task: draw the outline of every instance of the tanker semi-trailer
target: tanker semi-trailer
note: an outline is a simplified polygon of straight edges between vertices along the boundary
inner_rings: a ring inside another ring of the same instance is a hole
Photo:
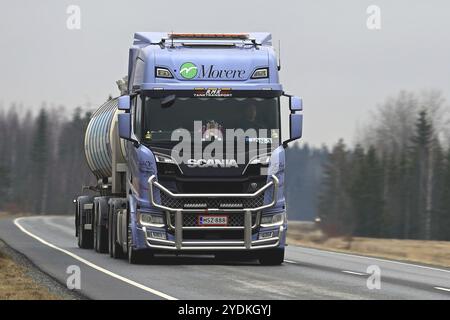
[[[85,132],[85,152],[87,164],[97,179],[97,185],[86,187],[97,195],[81,195],[75,201],[75,231],[80,248],[92,248],[101,253],[109,253],[113,258],[127,257],[131,264],[149,260],[159,253],[209,253],[236,258],[250,256],[259,260],[261,264],[274,265],[283,263],[287,224],[286,204],[284,196],[285,150],[288,144],[302,136],[302,99],[284,93],[278,77],[279,67],[269,33],[229,34],[182,34],[145,32],[135,34],[133,45],[129,51],[127,84],[120,97],[109,100],[93,114]],[[286,97],[289,104],[289,117],[284,121],[281,116],[282,97]],[[287,127],[287,140],[282,140],[282,128]]]

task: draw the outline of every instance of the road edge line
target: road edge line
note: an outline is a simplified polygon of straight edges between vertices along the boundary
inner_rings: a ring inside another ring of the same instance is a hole
[[[168,300],[178,300],[178,299],[169,295],[141,284],[112,272],[89,261],[67,250],[61,248],[45,240],[25,229],[19,222],[24,219],[23,217],[14,219],[14,225],[19,228],[22,232],[35,239],[47,246],[63,253],[81,262],[94,269],[112,277],[133,286],[153,294]]]

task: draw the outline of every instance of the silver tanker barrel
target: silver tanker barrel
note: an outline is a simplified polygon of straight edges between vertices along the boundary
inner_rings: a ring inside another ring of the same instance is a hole
[[[84,147],[87,162],[89,167],[98,180],[108,180],[112,177],[113,165],[113,161],[120,162],[125,162],[125,145],[123,140],[118,138],[117,127],[117,114],[123,112],[118,109],[118,97],[108,101],[98,108],[93,114],[86,130]],[[119,149],[114,158],[113,153],[115,149]],[[119,147],[113,148],[115,141]]]

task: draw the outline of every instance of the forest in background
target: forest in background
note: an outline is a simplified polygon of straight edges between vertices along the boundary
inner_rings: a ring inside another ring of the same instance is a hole
[[[90,111],[84,111],[80,108],[75,109],[71,117],[66,117],[63,109],[42,107],[36,115],[30,112],[20,116],[15,105],[7,110],[0,111],[0,129],[3,135],[0,144],[0,210],[15,212],[28,212],[36,214],[71,214],[73,210],[73,199],[80,195],[82,185],[95,185],[95,180],[86,163],[84,152],[84,133],[90,117]],[[292,210],[291,219],[296,220],[313,220],[317,216],[316,209],[317,205],[316,196],[321,177],[322,165],[327,156],[327,149],[313,149],[306,144],[301,147],[297,145],[290,148],[287,153],[288,170],[287,181],[287,195],[289,206],[298,210]]]
[[[28,112],[19,116],[16,106],[12,106],[7,110],[0,110],[0,130],[2,134],[0,141],[0,210],[15,212],[28,212],[36,214],[60,214],[73,213],[73,200],[81,191],[81,186],[91,184],[95,181],[87,166],[83,149],[84,137],[84,132],[90,117],[90,112],[83,112],[81,108],[76,108],[70,119],[66,117],[63,108],[48,108],[44,106],[35,114]]]
[[[286,195],[289,220],[313,220],[319,216],[322,228],[330,235],[341,235],[409,239],[450,240],[450,162],[448,108],[441,92],[431,91],[418,94],[402,91],[396,96],[388,98],[373,111],[370,123],[358,132],[354,145],[347,145],[342,139],[329,149],[325,147],[317,148],[301,143],[289,147],[286,156]],[[0,210],[41,214],[73,214],[73,199],[80,194],[82,185],[94,185],[95,181],[86,164],[83,148],[84,132],[92,111],[77,108],[69,118],[63,108],[48,108],[44,106],[35,114],[30,112],[19,115],[15,105],[6,110],[0,110],[0,128],[2,135],[0,142]]]
[[[388,98],[383,104],[379,105],[371,116],[371,123],[367,125],[357,138],[357,144],[353,147],[349,147],[341,140],[333,147],[323,168],[323,176],[320,186],[317,213],[321,220],[321,225],[328,235],[342,235],[384,238],[439,240],[450,240],[450,150],[448,146],[449,131],[448,114],[448,107],[441,93],[436,91],[430,91],[419,94],[402,91],[397,96]]]

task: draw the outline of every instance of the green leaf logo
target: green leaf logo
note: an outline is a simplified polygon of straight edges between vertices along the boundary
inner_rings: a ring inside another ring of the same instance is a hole
[[[188,79],[192,79],[197,75],[198,69],[196,65],[190,62],[185,62],[187,63],[183,63],[180,68],[180,74],[183,78]]]

